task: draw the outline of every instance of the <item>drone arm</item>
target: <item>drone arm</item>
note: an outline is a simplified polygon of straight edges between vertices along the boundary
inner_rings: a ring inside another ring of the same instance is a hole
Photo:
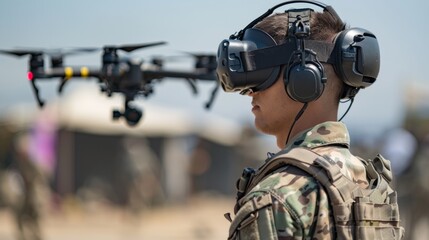
[[[84,66],[82,67],[69,67],[53,68],[49,70],[46,71],[46,77],[51,78],[58,77],[70,79],[71,78],[77,77],[84,78],[91,77],[95,77],[99,78],[100,76],[100,70],[95,68],[89,68]]]
[[[217,79],[214,73],[203,73],[191,72],[171,71],[167,71],[159,70],[161,71],[151,70],[142,70],[143,74],[145,80],[149,80],[165,78],[181,78],[199,80],[216,81]]]
[[[58,77],[62,78],[61,82],[58,88],[58,93],[60,93],[61,94],[63,90],[65,85],[68,81],[69,80],[74,77],[78,77],[82,78],[93,77],[100,78],[100,71],[99,69],[84,67],[63,67],[59,68],[54,68],[47,71],[46,72],[46,77],[49,78],[53,78]]]

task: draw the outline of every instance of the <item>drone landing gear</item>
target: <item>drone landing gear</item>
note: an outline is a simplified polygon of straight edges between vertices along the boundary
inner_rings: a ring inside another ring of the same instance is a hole
[[[114,110],[113,113],[113,120],[117,120],[122,117],[126,119],[128,125],[131,126],[136,126],[136,125],[140,120],[143,114],[142,115],[142,110],[133,107],[129,104],[131,100],[132,99],[126,99],[125,104],[125,108],[123,112],[122,112],[119,110]]]

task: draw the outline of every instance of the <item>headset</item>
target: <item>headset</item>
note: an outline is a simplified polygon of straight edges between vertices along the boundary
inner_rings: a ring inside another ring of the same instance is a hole
[[[364,28],[347,28],[344,23],[332,7],[317,1],[305,0],[294,0],[281,3],[273,7],[250,23],[246,27],[220,43],[218,48],[216,73],[224,91],[229,92],[239,92],[243,94],[264,90],[273,85],[279,77],[282,66],[286,66],[283,77],[287,94],[295,101],[306,103],[316,100],[322,95],[327,81],[327,77],[322,63],[332,64],[336,73],[345,85],[341,95],[341,99],[353,99],[359,90],[367,87],[373,84],[378,76],[380,65],[380,54],[378,42],[374,34]],[[318,6],[342,23],[343,27],[341,32],[339,32],[332,43],[307,39],[310,35],[310,19],[313,9],[308,8],[287,10],[289,23],[288,33],[283,43],[279,44],[266,32],[252,27],[273,13],[275,9],[292,3],[306,3]]]

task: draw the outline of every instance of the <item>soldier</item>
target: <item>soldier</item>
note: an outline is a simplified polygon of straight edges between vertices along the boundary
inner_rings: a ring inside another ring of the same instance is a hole
[[[313,1],[291,1],[279,4],[219,45],[217,74],[223,89],[228,92],[237,91],[252,98],[252,111],[256,128],[266,134],[274,135],[281,150],[278,154],[270,154],[264,164],[257,170],[245,169],[237,184],[237,200],[234,220],[229,213],[225,215],[231,223],[228,239],[380,239],[400,239],[404,231],[399,225],[399,217],[395,191],[390,188],[391,175],[389,162],[380,156],[371,161],[366,161],[351,154],[349,133],[345,125],[337,119],[340,99],[350,99],[350,106],[359,90],[369,86],[375,81],[379,71],[379,50],[376,38],[371,32],[360,28],[347,28],[332,7]],[[308,8],[287,10],[286,12],[273,14],[274,9],[296,2],[303,2],[323,8],[323,13]]]

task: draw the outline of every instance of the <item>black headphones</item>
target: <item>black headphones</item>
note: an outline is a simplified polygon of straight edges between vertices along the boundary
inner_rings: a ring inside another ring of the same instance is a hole
[[[322,94],[327,80],[323,66],[318,60],[316,54],[310,50],[306,48],[304,39],[310,35],[310,27],[309,23],[310,19],[311,9],[302,9],[298,10],[288,10],[288,20],[291,26],[287,35],[295,37],[297,43],[296,50],[290,57],[290,59],[284,72],[283,78],[285,87],[287,93],[293,100],[304,103],[313,101],[319,98]]]
[[[302,0],[284,2],[275,6],[249,24],[243,29],[226,40],[222,41],[218,49],[218,63],[216,71],[222,87],[226,92],[239,91],[244,94],[250,91],[259,91],[270,87],[278,78],[282,66],[286,65],[284,79],[286,91],[290,97],[296,101],[306,103],[318,99],[323,92],[327,79],[322,63],[328,63],[333,65],[336,73],[346,85],[341,98],[353,98],[360,89],[367,87],[374,83],[379,72],[380,60],[379,47],[376,37],[370,31],[360,28],[352,28],[346,29],[345,25],[333,8],[317,1]],[[270,15],[279,7],[293,3],[309,3],[322,8],[343,24],[343,30],[338,34],[333,43],[311,40],[307,39],[310,34],[310,15],[313,10],[308,8],[288,10],[289,29],[284,43],[278,45],[270,35],[263,31],[252,27]]]

